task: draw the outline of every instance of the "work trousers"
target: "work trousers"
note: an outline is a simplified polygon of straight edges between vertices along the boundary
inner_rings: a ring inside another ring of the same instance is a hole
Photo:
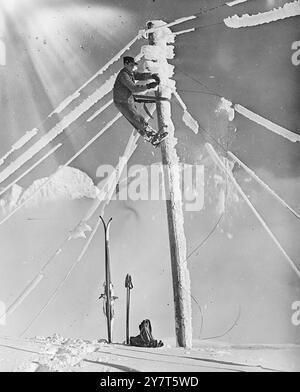
[[[144,117],[139,113],[136,103],[134,101],[132,102],[128,101],[130,102],[114,102],[114,103],[117,108],[122,114],[133,126],[143,137],[145,135],[148,124]]]

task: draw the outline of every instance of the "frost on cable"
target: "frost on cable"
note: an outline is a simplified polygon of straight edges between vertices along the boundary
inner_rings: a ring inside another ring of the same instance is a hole
[[[232,162],[231,167],[227,165],[229,161],[224,159],[222,160],[217,153],[211,144],[207,143],[205,145],[206,149],[213,160],[219,167],[228,177],[239,194],[249,207],[260,222],[262,226],[286,260],[299,278],[300,278],[300,271],[295,263],[289,256],[282,246],[265,221],[258,211],[256,209],[242,189],[238,182],[236,180],[232,172]]]
[[[112,90],[117,74],[114,74],[100,87],[97,89],[74,109],[69,113],[63,117],[61,121],[57,123],[54,127],[43,136],[33,145],[29,148],[21,155],[17,158],[0,173],[0,182],[4,181],[7,178],[17,170],[30,159],[40,151],[54,139],[59,135],[82,115],[87,111],[96,103]]]
[[[224,23],[231,28],[235,28],[248,27],[260,25],[276,21],[295,16],[300,15],[300,0],[284,4],[283,7],[276,8],[272,10],[265,12],[252,15],[245,14],[240,17],[237,15],[232,16],[224,19]]]
[[[231,7],[245,2],[249,0],[234,0],[232,1],[226,3],[226,4]]]
[[[174,90],[174,95],[178,101],[184,112],[182,118],[183,121],[186,125],[188,127],[196,134],[198,133],[199,129],[199,125],[198,123],[192,116],[189,112],[187,107],[180,96],[176,90]]]
[[[234,108],[232,108],[232,102],[222,97],[215,111],[215,113],[219,113],[222,111],[223,111],[227,112],[229,121],[233,121],[235,114]]]
[[[112,65],[117,61],[119,60],[123,53],[124,53],[140,38],[140,34],[136,36],[122,49],[109,61],[86,82],[75,92],[71,95],[66,98],[56,109],[54,109],[52,113],[50,113],[48,117],[50,117],[55,113],[60,113],[72,102],[77,98],[80,96],[80,91],[96,78],[101,75]]]
[[[300,219],[300,215],[291,207],[269,186],[252,170],[238,158],[231,152],[229,150],[228,154],[230,157],[242,167],[243,167],[246,172],[251,176],[250,180],[251,182],[251,177],[252,178],[262,186],[268,193],[274,197],[286,208],[290,211],[299,219]],[[249,179],[246,181],[249,182]]]
[[[41,273],[37,275],[23,291],[13,302],[7,309],[5,315],[7,316],[12,314],[23,302],[29,295],[37,286],[44,277],[45,276]]]
[[[257,123],[263,126],[273,132],[276,133],[281,136],[288,139],[292,142],[299,142],[300,140],[300,135],[286,129],[255,113],[246,108],[241,105],[235,103],[234,107],[235,111],[236,111],[244,116]]]
[[[35,128],[30,131],[27,131],[18,141],[13,144],[11,148],[0,160],[0,165],[2,165],[9,156],[15,151],[21,148],[36,135],[39,130],[36,128]]]
[[[102,74],[115,62],[119,60],[123,53],[127,51],[140,37],[140,34],[135,37],[122,49],[108,62],[91,78],[85,83],[75,92],[58,105],[58,107],[51,112],[48,117],[50,117],[55,113],[60,113],[73,101],[80,96],[80,90],[81,90],[97,77]],[[15,150],[20,148],[32,138],[38,132],[37,128],[32,129],[34,130],[29,131],[22,137],[12,146],[11,150],[6,153],[0,160],[0,165],[2,165],[7,157],[11,155]],[[12,174],[16,170],[23,164],[21,161],[11,166],[8,172]],[[107,82],[109,87],[109,91],[104,92],[103,96],[112,89],[112,86],[114,82],[116,75],[113,75]],[[32,150],[30,151],[31,157],[37,153],[41,148],[36,151]],[[100,97],[93,103],[96,103],[101,97],[100,93]],[[136,59],[136,61],[138,60],[139,54]],[[8,174],[6,178],[11,174]],[[101,87],[99,91],[101,92]],[[95,92],[97,93],[99,89]],[[89,109],[88,107],[85,111]],[[26,158],[25,162],[28,160]],[[42,142],[39,143],[42,144]],[[0,176],[1,179],[1,173]]]

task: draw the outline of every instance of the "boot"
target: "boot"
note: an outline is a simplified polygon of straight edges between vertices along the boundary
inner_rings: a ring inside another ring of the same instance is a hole
[[[160,132],[162,133],[158,133],[154,136],[153,137],[151,141],[151,142],[154,147],[158,147],[163,140],[168,136],[168,132]]]

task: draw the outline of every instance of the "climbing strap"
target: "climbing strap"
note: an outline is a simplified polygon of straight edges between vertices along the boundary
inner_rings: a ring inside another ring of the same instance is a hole
[[[170,99],[165,97],[148,96],[146,95],[134,95],[134,98],[135,102],[140,103],[156,103],[158,101],[170,101]]]
[[[142,95],[134,95],[134,98],[135,102],[139,103],[143,103],[143,107],[146,113],[149,117],[153,119],[154,118],[152,114],[150,112],[146,105],[148,103],[155,103],[159,101],[169,101],[171,100],[165,97],[161,97]]]

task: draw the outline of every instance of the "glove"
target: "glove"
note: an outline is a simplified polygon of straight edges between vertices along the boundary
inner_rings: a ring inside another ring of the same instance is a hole
[[[158,83],[156,82],[152,82],[150,83],[149,83],[145,86],[149,89],[150,89],[154,88],[158,86]]]
[[[152,74],[151,77],[159,84],[160,83],[160,79],[158,75],[159,74]]]

